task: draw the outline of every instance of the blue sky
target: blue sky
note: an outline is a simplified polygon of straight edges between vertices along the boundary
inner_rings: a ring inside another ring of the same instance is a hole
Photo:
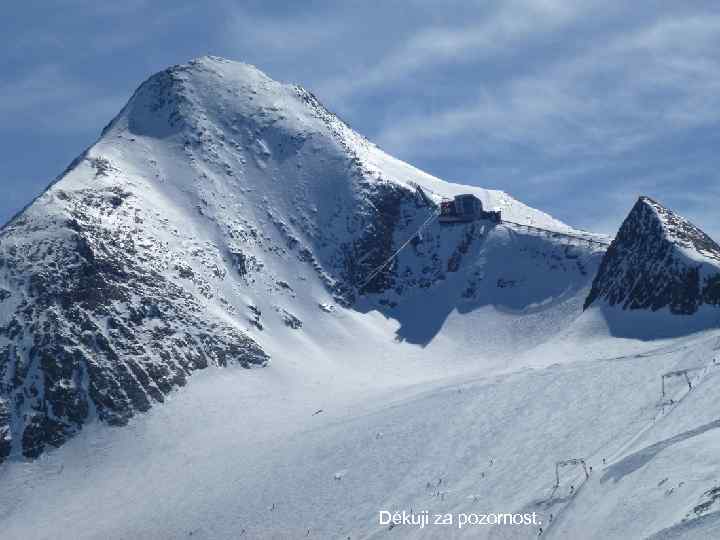
[[[0,28],[0,221],[4,221],[44,188],[77,155],[92,142],[144,79],[165,67],[209,53],[254,64],[275,79],[304,85],[356,129],[391,153],[445,179],[500,189],[575,226],[612,234],[640,193],[653,196],[720,239],[720,216],[714,209],[720,190],[720,4],[716,2],[634,2],[527,0],[515,1],[259,2],[134,0],[119,2],[79,0],[27,1],[4,5]]]

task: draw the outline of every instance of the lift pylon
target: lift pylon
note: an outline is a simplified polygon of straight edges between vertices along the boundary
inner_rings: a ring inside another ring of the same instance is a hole
[[[560,483],[559,472],[562,467],[573,465],[582,465],[586,478],[589,479],[589,473],[586,464],[585,460],[581,458],[573,458],[569,459],[556,462],[555,468],[556,478],[555,488],[559,487]]]

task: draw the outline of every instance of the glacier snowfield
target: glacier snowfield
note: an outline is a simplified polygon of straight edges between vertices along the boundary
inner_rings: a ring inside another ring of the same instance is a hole
[[[6,538],[421,538],[536,538],[539,528],[529,526],[392,528],[378,525],[379,510],[440,513],[537,512],[543,522],[543,538],[711,538],[718,525],[712,515],[683,524],[705,492],[717,485],[719,430],[716,386],[720,380],[720,368],[713,365],[720,339],[710,333],[660,344],[619,346],[595,336],[609,356],[583,357],[581,348],[545,367],[491,375],[471,373],[359,391],[345,374],[324,370],[301,382],[296,379],[290,359],[277,358],[271,370],[209,369],[197,375],[165,404],[115,430],[92,425],[69,443],[30,464],[14,464],[1,472],[0,517]],[[689,392],[684,380],[667,383],[676,405],[661,405],[660,373],[700,365]],[[593,469],[587,481],[580,466],[561,469],[560,486],[555,490],[555,461],[583,457]]]

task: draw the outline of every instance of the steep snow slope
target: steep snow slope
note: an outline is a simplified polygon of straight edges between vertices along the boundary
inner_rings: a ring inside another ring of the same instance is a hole
[[[548,368],[487,377],[475,373],[401,389],[359,391],[350,384],[301,383],[278,379],[271,370],[207,372],[192,378],[186,390],[172,394],[167,404],[131,421],[128,427],[112,430],[91,427],[59,450],[46,455],[30,467],[11,466],[1,473],[0,520],[8,537],[66,538],[353,538],[536,538],[541,525],[547,538],[640,539],[664,531],[705,531],[692,538],[712,538],[708,528],[717,526],[717,498],[710,493],[717,487],[717,402],[714,389],[720,368],[711,364],[719,341],[716,333],[637,346],[631,354],[622,354],[623,344],[607,347],[602,355],[554,355],[543,360],[561,362]],[[536,526],[389,528],[378,523],[379,510],[440,513],[537,512],[541,523]],[[694,388],[690,393],[682,379],[666,386],[675,404],[661,404],[659,375],[669,370],[703,366],[691,375]],[[593,470],[587,482],[579,466],[562,469],[559,488],[554,489],[556,460],[584,457]]]
[[[39,198],[0,232],[0,461],[8,455],[35,457],[48,446],[59,446],[94,417],[117,426],[162,400],[199,368],[230,365],[265,366],[272,357],[275,376],[313,380],[319,373],[328,381],[343,377],[360,386],[382,380],[411,383],[410,369],[422,380],[480,365],[489,371],[506,368],[515,353],[539,344],[576,317],[601,253],[595,246],[483,222],[444,227],[432,221],[418,237],[414,232],[433,214],[439,197],[469,190],[512,220],[567,233],[570,228],[502,193],[445,183],[386,155],[324,109],[306,89],[274,82],[255,68],[217,58],[205,58],[158,73],[144,83],[94,144]],[[413,239],[392,263],[382,266],[408,239]],[[428,197],[421,197],[415,187],[423,186]]]

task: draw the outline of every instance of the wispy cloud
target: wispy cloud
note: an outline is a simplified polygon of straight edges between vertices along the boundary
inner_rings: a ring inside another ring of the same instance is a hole
[[[489,144],[516,143],[531,145],[556,158],[564,156],[616,156],[667,134],[670,129],[686,129],[718,122],[720,118],[720,59],[714,54],[720,44],[720,17],[690,18],[670,21],[661,20],[649,28],[636,30],[615,36],[608,43],[571,55],[563,55],[545,64],[544,69],[514,74],[471,92],[468,101],[453,104],[429,116],[425,114],[393,119],[379,131],[378,139],[389,148],[407,154],[424,151],[428,143],[460,138],[470,132],[480,134]]]
[[[493,10],[469,21],[457,21],[452,25],[428,25],[410,33],[400,45],[393,47],[369,69],[358,77],[350,79],[343,77],[325,81],[319,89],[324,95],[340,100],[359,93],[367,93],[411,78],[414,74],[449,64],[461,64],[494,58],[500,61],[511,53],[518,44],[530,42],[535,37],[561,31],[563,27],[578,16],[582,2],[574,3],[534,0],[502,2]]]

